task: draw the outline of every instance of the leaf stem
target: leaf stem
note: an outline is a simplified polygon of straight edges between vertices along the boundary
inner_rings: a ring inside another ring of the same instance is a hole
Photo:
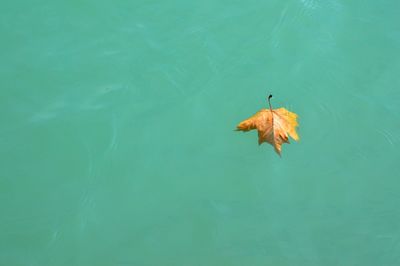
[[[272,111],[272,106],[270,102],[270,98],[272,98],[272,97],[271,93],[268,97],[268,101],[270,109],[271,113]]]

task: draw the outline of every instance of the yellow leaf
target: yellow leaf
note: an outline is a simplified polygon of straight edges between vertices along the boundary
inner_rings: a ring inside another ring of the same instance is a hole
[[[265,142],[270,143],[274,148],[278,155],[281,155],[281,147],[283,143],[289,143],[288,135],[289,136],[298,142],[299,137],[296,131],[296,127],[298,126],[297,119],[297,114],[291,112],[284,108],[273,109],[270,103],[270,99],[272,96],[271,94],[268,98],[270,109],[263,109],[259,111],[251,117],[245,120],[238,124],[236,130],[241,131],[249,131],[257,128],[258,134],[258,141],[259,145]]]

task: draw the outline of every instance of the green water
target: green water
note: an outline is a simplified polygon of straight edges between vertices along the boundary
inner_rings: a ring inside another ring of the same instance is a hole
[[[249,1],[137,1],[6,1],[0,9],[0,170],[0,265],[109,265],[167,266],[333,265],[400,265],[400,81],[400,36],[399,1],[289,0]],[[301,142],[283,146],[282,158],[276,155],[269,144],[257,146],[257,132],[243,133],[233,131],[237,123],[267,106],[266,95],[274,94],[273,108],[284,107],[299,114]]]

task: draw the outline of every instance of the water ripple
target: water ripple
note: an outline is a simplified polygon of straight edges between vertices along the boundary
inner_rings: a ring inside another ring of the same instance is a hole
[[[118,133],[117,128],[118,128],[116,120],[116,117],[115,112],[112,116],[111,123],[111,136],[109,145],[107,149],[107,153],[113,153],[113,151],[117,148],[118,144]]]
[[[390,131],[382,129],[376,129],[376,130],[380,135],[384,137],[384,138],[389,144],[393,146],[394,145],[398,142],[399,142],[399,138],[391,133]]]

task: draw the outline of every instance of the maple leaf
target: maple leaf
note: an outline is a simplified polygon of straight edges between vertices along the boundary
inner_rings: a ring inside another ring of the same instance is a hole
[[[297,118],[297,114],[291,112],[284,108],[279,108],[273,110],[270,101],[271,95],[269,95],[268,100],[270,109],[263,109],[259,111],[251,117],[239,123],[236,130],[245,132],[250,130],[257,129],[258,133],[258,142],[260,146],[263,142],[267,142],[272,145],[279,156],[281,156],[281,147],[283,143],[289,143],[289,136],[298,142],[299,137],[296,131],[296,127],[298,126]]]

